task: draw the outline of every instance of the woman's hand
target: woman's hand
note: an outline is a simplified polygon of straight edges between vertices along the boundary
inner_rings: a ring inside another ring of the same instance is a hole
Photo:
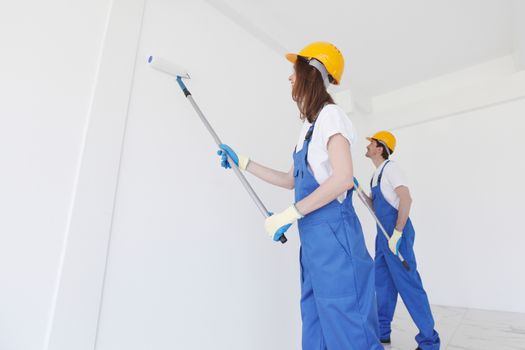
[[[303,215],[296,209],[295,205],[291,205],[291,206],[281,213],[269,216],[265,221],[265,228],[269,236],[275,241],[279,241],[280,237],[285,233],[294,222],[303,217]]]
[[[242,170],[246,170],[247,167],[250,161],[248,157],[236,153],[232,148],[225,144],[220,144],[220,149],[216,152],[221,158],[221,166],[226,169],[232,168],[228,160],[228,155],[232,159],[236,166],[237,166]]]

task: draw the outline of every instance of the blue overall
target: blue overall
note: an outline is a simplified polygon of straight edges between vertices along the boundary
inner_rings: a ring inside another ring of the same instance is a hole
[[[300,257],[301,271],[302,350],[378,350],[383,348],[379,342],[376,301],[374,290],[373,262],[366,248],[361,225],[352,206],[352,190],[347,193],[346,198],[342,204],[336,199],[326,205],[307,215],[298,221],[301,245]],[[307,165],[307,157],[309,144],[315,123],[310,128],[301,150],[294,153],[294,166],[295,200],[300,201],[319,187]]]
[[[434,329],[434,322],[427,295],[425,291],[419,274],[413,249],[415,232],[410,219],[408,219],[405,227],[399,248],[401,254],[410,266],[410,271],[405,270],[398,257],[391,252],[388,245],[388,241],[377,226],[375,265],[375,276],[380,332],[380,339],[390,339],[391,325],[399,293],[420,333],[415,338],[421,350],[436,350],[440,348],[440,341],[438,333]],[[374,211],[387,232],[392,233],[397,222],[398,210],[387,202],[380,189],[383,172],[389,161],[387,161],[379,174],[376,186],[372,188],[372,195]]]

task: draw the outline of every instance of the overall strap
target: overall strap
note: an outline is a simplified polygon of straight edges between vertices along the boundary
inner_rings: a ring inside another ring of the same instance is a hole
[[[315,125],[315,120],[309,128],[305,136],[305,138],[303,142],[303,146],[301,151],[305,152],[304,153],[304,159],[306,163],[306,159],[308,152],[309,144],[311,140],[313,133]]]
[[[315,125],[319,116],[321,112],[327,104],[325,102],[317,114],[315,119],[309,129],[305,136],[305,141],[307,141],[309,142],[312,136]]]
[[[304,142],[308,141],[309,142],[311,140],[313,133],[315,125],[317,118],[312,124],[309,129],[305,136]]]
[[[381,185],[380,184],[384,170],[387,165],[390,161],[391,160],[387,160],[384,165],[378,177],[377,185]]]

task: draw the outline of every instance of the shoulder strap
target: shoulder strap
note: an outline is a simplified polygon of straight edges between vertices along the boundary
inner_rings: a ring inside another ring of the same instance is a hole
[[[386,166],[387,166],[390,161],[391,160],[387,160],[384,165],[378,177],[378,179],[377,184],[380,185],[380,184],[384,170]]]
[[[310,127],[307,133],[306,133],[304,141],[310,141],[311,138],[313,134],[315,124],[315,120],[314,122]]]
[[[327,104],[326,102],[321,108],[317,114],[315,119],[314,121],[307,132],[305,137],[305,141],[310,141],[310,140],[312,136],[315,125],[319,116],[321,112]]]

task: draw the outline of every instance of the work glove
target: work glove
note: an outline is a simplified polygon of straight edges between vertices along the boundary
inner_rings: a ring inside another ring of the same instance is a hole
[[[270,237],[275,241],[279,241],[280,237],[284,234],[295,221],[304,217],[296,208],[295,205],[291,205],[290,207],[281,213],[269,216],[265,221],[265,229]]]
[[[226,169],[231,168],[231,164],[229,164],[227,157],[229,156],[234,162],[241,170],[246,170],[250,160],[248,157],[238,154],[231,148],[227,144],[222,144],[218,147],[221,149],[216,152],[221,158],[221,166]]]
[[[394,229],[394,231],[388,241],[389,249],[397,256],[399,252],[399,248],[401,241],[402,236],[402,232],[401,232],[396,229]]]

